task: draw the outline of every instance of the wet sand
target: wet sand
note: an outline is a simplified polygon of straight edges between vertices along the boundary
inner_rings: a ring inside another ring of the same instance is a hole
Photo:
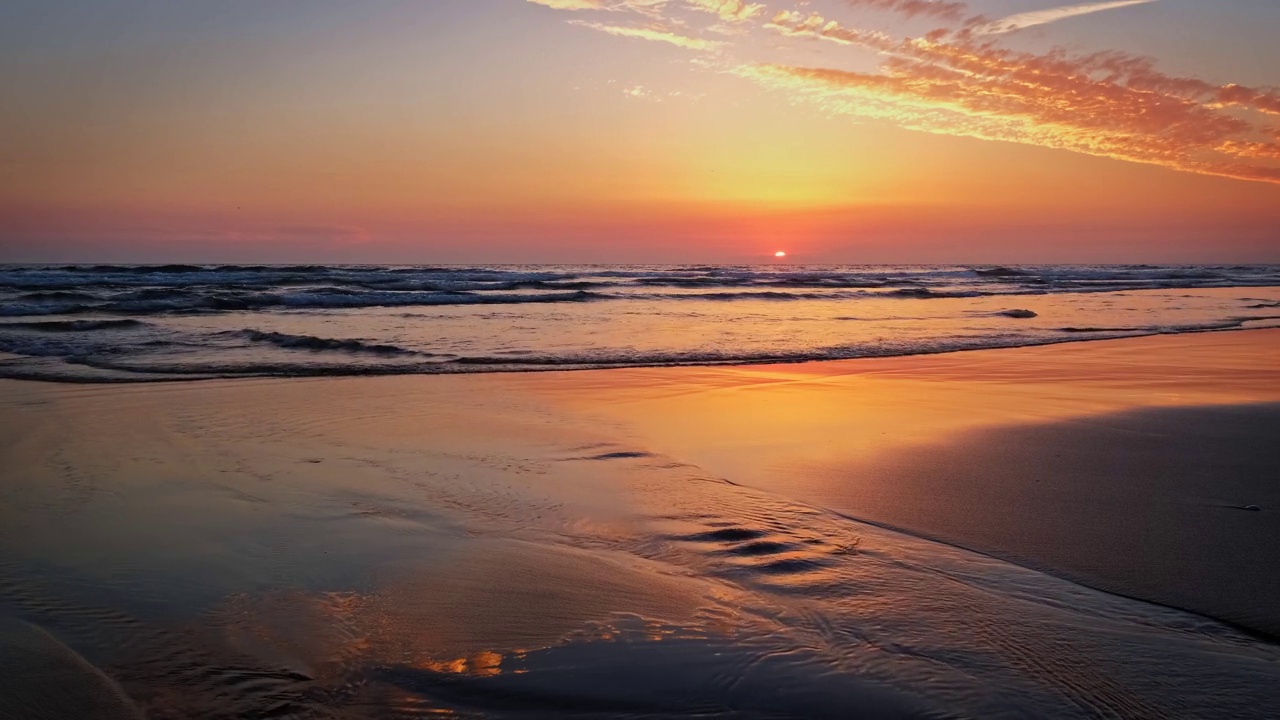
[[[637,440],[692,461],[724,478],[811,502],[856,518],[1006,558],[1100,588],[1203,613],[1280,639],[1280,576],[1266,569],[1280,567],[1280,394],[1280,331],[1252,331],[905,358],[725,369],[678,378],[634,377],[612,404],[598,404],[585,392],[579,407],[624,421]]]
[[[484,716],[933,717],[1273,717],[1280,714],[1280,647],[1256,635],[1274,623],[1277,458],[1270,444],[1280,401],[1280,331],[1247,331],[918,357],[776,366],[656,369],[513,375],[212,382],[109,387],[0,382],[0,616],[18,619],[76,657],[86,693],[104,678],[149,718],[288,717],[413,717],[434,711]],[[1092,588],[1136,595],[1198,611],[1194,614]]]
[[[3,700],[0,715],[4,720],[61,720],[68,718],[87,720],[141,720],[141,716],[116,684],[46,632],[29,624],[9,618],[0,618],[0,696]]]

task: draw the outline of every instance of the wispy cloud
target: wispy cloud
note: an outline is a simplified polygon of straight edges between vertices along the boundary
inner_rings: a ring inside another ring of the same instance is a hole
[[[1200,173],[1280,183],[1280,169],[1260,161],[1280,158],[1280,145],[1264,117],[1280,113],[1280,91],[1218,84],[1160,73],[1149,59],[1117,51],[1077,55],[1058,49],[1039,54],[1005,49],[961,31],[933,33],[923,39],[894,40],[882,34],[845,27],[817,16],[779,13],[768,26],[792,36],[807,36],[878,51],[884,59],[878,72],[865,73],[827,68],[772,64],[740,66],[735,72],[770,87],[781,88],[810,99],[830,111],[887,120],[920,131],[1037,145]]]
[[[892,12],[909,17],[923,16],[934,17],[946,20],[956,20],[962,17],[968,7],[966,3],[949,0],[846,0],[848,4],[856,8],[866,8]]]
[[[728,22],[744,22],[765,12],[765,5],[758,3],[749,3],[742,0],[686,0],[687,4],[695,9],[713,13],[719,16],[721,20]]]
[[[844,45],[857,45],[882,51],[891,49],[894,44],[893,38],[882,32],[862,30],[843,27],[836,21],[829,21],[814,12],[806,16],[796,11],[782,11],[775,15],[765,26],[780,33],[795,37],[807,37],[825,40]]]
[[[976,35],[1002,34],[1084,15],[1136,5],[1149,4],[1160,0],[1114,0],[1106,2],[1096,2],[1066,6],[1012,15],[974,27],[971,32]]]
[[[646,27],[630,27],[575,20],[573,24],[598,30],[616,36],[662,42],[688,49],[705,51],[719,48],[723,43],[716,41],[711,41],[679,34],[665,29]]]
[[[608,9],[603,0],[528,0],[528,2],[546,6],[554,9],[567,10],[599,10]]]
[[[596,10],[619,11],[631,11],[653,16],[659,15],[670,0],[526,0],[529,2],[559,10]]]

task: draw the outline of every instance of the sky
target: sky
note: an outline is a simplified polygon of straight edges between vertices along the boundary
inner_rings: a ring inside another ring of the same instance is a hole
[[[553,0],[222,0],[218,2],[5,0],[0,18],[0,262],[738,263],[767,261],[780,249],[792,263],[1280,262],[1280,3],[1273,0]]]

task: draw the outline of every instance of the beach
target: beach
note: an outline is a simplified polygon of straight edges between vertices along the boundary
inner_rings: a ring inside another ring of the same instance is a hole
[[[1117,0],[433,0],[429,2],[85,2],[6,0],[0,6],[0,715],[3,720],[1280,720],[1280,42],[1280,1]]]
[[[1280,423],[1280,330],[1263,328],[824,362],[513,373],[238,379],[103,385],[0,379],[0,667],[32,668],[47,663],[112,712],[156,718],[508,716],[713,717],[1280,717],[1280,484],[1280,454],[1272,442]],[[59,717],[59,704],[17,672],[1,690],[27,704],[16,717]]]

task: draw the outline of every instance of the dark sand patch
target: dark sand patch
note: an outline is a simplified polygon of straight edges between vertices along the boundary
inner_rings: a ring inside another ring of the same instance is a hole
[[[1249,505],[1280,508],[1280,403],[1251,406],[1152,409],[1046,424],[971,431],[946,442],[923,445],[856,466],[806,468],[813,477],[839,478],[839,483],[822,482],[822,501],[849,515],[1010,559],[1103,589],[1198,612],[1280,639],[1280,523],[1280,513],[1242,511]]]

